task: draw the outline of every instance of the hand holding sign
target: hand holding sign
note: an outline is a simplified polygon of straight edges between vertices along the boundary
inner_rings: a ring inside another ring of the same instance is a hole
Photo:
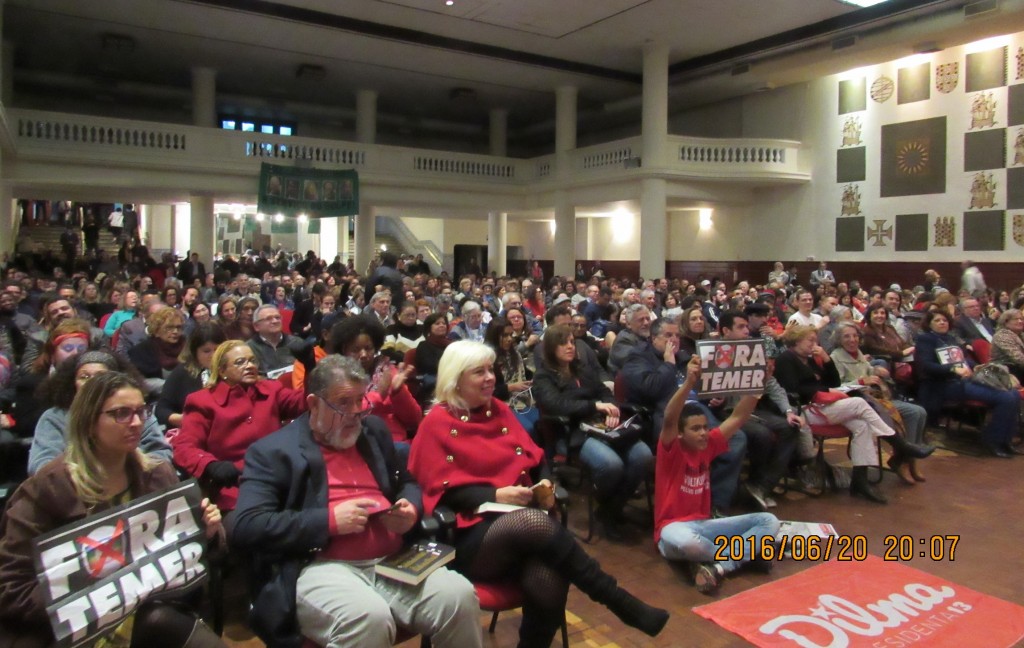
[[[204,498],[200,505],[203,511],[203,521],[205,528],[205,534],[208,540],[220,534],[222,528],[222,517],[221,512],[216,504],[212,503],[208,498]]]

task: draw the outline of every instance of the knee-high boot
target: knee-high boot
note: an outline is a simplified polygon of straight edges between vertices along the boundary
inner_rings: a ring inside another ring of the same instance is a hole
[[[573,546],[563,564],[567,575],[571,582],[592,599],[606,606],[624,623],[640,630],[650,636],[655,636],[663,629],[670,615],[666,610],[652,607],[641,601],[622,588],[618,586],[616,579],[602,570],[599,563],[585,553],[574,541]]]

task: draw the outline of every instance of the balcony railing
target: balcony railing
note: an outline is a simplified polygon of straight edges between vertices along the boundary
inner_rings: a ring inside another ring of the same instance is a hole
[[[137,162],[149,168],[173,171],[204,171],[238,175],[256,175],[261,162],[286,163],[304,161],[322,168],[352,168],[382,181],[410,182],[451,189],[485,187],[491,190],[503,187],[520,193],[539,181],[546,184],[621,177],[624,168],[640,174],[650,169],[667,176],[769,181],[809,181],[810,174],[799,169],[800,143],[786,140],[738,139],[729,140],[670,136],[666,145],[670,158],[659,166],[643,159],[642,140],[636,137],[576,149],[568,153],[568,173],[557,173],[557,155],[547,155],[530,160],[308,138],[278,136],[191,126],[29,110],[13,109],[6,112],[8,131],[14,134],[13,143],[17,157],[25,159],[58,159],[64,164],[94,165],[98,168],[130,168]]]

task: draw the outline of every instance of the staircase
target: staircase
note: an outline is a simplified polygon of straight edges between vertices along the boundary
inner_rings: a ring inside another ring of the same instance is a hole
[[[396,238],[390,235],[378,233],[375,238],[375,252],[379,254],[385,245],[387,251],[398,256],[408,253],[407,252]],[[354,248],[354,241],[353,243],[353,250]]]
[[[29,226],[21,225],[19,229],[17,239],[17,249],[22,252],[30,251],[41,252],[48,250],[58,257],[62,256],[62,249],[60,243],[60,237],[64,231],[64,227],[43,225],[35,226]],[[99,237],[99,247],[105,251],[108,256],[116,257],[120,247],[119,243],[107,229],[101,227]],[[79,248],[79,254],[84,253],[84,238]]]

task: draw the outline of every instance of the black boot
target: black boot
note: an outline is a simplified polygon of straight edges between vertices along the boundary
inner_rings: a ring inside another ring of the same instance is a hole
[[[882,504],[887,504],[887,499],[882,495],[869,483],[867,475],[868,466],[853,466],[852,478],[850,486],[850,492],[851,496],[862,497],[871,501]]]
[[[650,636],[657,636],[665,625],[669,617],[668,611],[647,605],[617,585],[616,579],[602,570],[599,564],[584,552],[579,546],[574,544],[573,548],[563,563],[570,581],[593,600],[604,605],[626,624],[642,631]]]
[[[895,434],[890,436],[880,437],[890,444],[896,454],[903,459],[922,459],[927,457],[933,453],[935,449],[934,446],[922,444],[921,445],[908,442],[904,437],[898,434]]]

